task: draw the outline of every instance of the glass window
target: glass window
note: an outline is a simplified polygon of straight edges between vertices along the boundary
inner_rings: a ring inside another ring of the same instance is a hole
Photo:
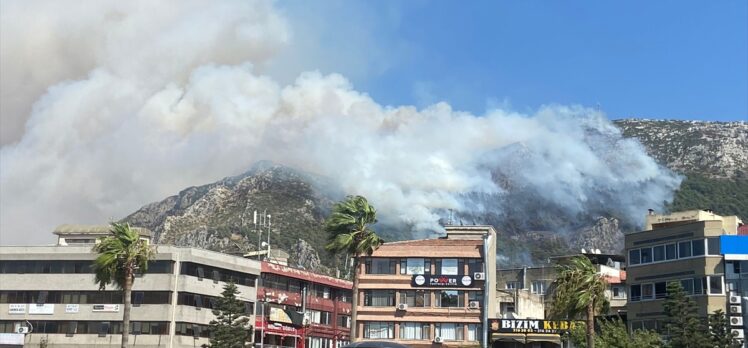
[[[679,250],[678,255],[679,253],[679,258],[691,257],[692,255],[691,245],[691,241],[686,241],[682,242],[679,242]]]
[[[481,291],[468,291],[468,301],[471,302],[476,301],[478,302],[480,307],[482,307],[483,299],[483,292]]]
[[[651,299],[654,297],[654,293],[653,284],[642,284],[642,299]]]
[[[482,330],[482,325],[476,324],[468,324],[468,335],[467,340],[470,341],[479,341],[481,340]]]
[[[616,299],[624,299],[626,298],[626,294],[625,289],[623,286],[614,286],[611,288],[612,292],[612,297]]]
[[[722,276],[709,276],[709,294],[723,294]]]
[[[380,307],[395,306],[395,294],[393,290],[366,290],[364,293],[365,297],[364,301],[366,306],[376,306]]]
[[[463,291],[451,290],[442,290],[437,292],[436,303],[436,307],[464,307],[464,298]]]
[[[351,317],[346,315],[338,315],[338,325],[339,327],[350,328],[351,321]]]
[[[652,261],[652,249],[650,248],[642,248],[640,252],[641,254],[641,263],[651,263]]]
[[[508,281],[507,283],[506,281],[505,289],[520,289],[521,287],[521,285],[519,281]]]
[[[666,287],[667,282],[659,282],[654,284],[655,294],[655,298],[658,299],[662,299],[666,297],[667,296]]]
[[[431,295],[429,291],[421,290],[415,290],[413,291],[402,291],[400,294],[400,303],[406,304],[410,307],[430,307],[430,299]]]
[[[669,244],[665,246],[666,255],[666,259],[668,260],[672,260],[677,258],[677,248],[676,244]]]
[[[395,274],[395,259],[383,258],[369,258],[366,263],[367,273],[370,274]]]
[[[472,276],[477,272],[484,272],[483,269],[483,263],[481,259],[469,259],[467,260],[468,270],[468,274]]]
[[[458,260],[456,259],[442,259],[441,262],[441,266],[439,270],[439,274],[444,275],[457,275],[461,273],[458,269]]]
[[[693,252],[693,256],[701,256],[705,254],[705,240],[693,240],[692,243]]]
[[[373,339],[394,339],[394,322],[364,322],[364,338]]]
[[[630,288],[630,300],[633,302],[642,300],[641,299],[641,285],[637,284],[638,285],[631,285]]]
[[[463,324],[447,323],[436,323],[435,326],[435,336],[440,337],[444,340],[463,340]]]
[[[631,265],[635,265],[640,264],[640,250],[638,249],[633,249],[629,251],[629,264]]]
[[[405,269],[404,271],[401,264],[401,275],[405,270],[404,274],[414,275],[418,275],[425,274],[425,260],[422,258],[409,258],[405,260]]]
[[[546,282],[542,280],[537,280],[532,282],[531,287],[531,292],[534,294],[541,294],[541,295],[545,294],[546,286]]]
[[[653,247],[653,259],[655,262],[664,261],[665,259],[665,247],[664,245],[661,245]]]
[[[416,340],[420,340],[429,339],[430,337],[429,333],[430,329],[430,325],[427,323],[412,323],[406,322],[400,324],[399,333],[400,331],[400,339]]]
[[[707,251],[709,255],[720,255],[720,250],[719,237],[709,237],[711,238],[707,238],[707,242],[708,246],[707,247]]]
[[[689,295],[693,294],[694,292],[694,283],[693,279],[684,279],[680,281],[681,285],[683,288],[685,293]]]
[[[704,288],[705,278],[693,278],[693,293],[696,294],[704,294]]]

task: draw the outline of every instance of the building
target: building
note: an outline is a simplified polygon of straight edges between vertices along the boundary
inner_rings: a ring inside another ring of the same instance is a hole
[[[111,286],[101,292],[95,283],[91,265],[95,255],[90,249],[97,238],[108,232],[108,227],[66,225],[56,230],[58,244],[54,246],[0,246],[0,333],[13,333],[29,331],[23,339],[27,347],[37,347],[43,339],[51,346],[78,348],[83,347],[120,346],[122,326],[122,293]],[[193,248],[158,245],[157,257],[151,262],[147,274],[136,277],[131,300],[133,305],[131,315],[130,344],[136,347],[198,347],[209,342],[208,324],[214,317],[211,311],[214,301],[219,297],[227,281],[235,282],[239,290],[239,298],[246,302],[246,314],[254,324],[254,304],[256,297],[256,280],[260,274],[260,262],[224,254]],[[148,239],[150,232],[140,229],[141,236]]]
[[[259,305],[256,312],[255,346],[280,347],[338,348],[350,342],[351,304],[351,282],[286,266],[282,259],[280,263],[262,262],[262,273],[258,288]]]
[[[705,318],[717,309],[726,310],[725,264],[722,254],[720,237],[724,235],[737,235],[738,226],[743,222],[735,216],[719,216],[711,211],[695,210],[662,215],[651,212],[646,218],[646,230],[625,234],[625,246],[628,257],[627,276],[629,295],[627,309],[629,329],[654,329],[664,333],[664,323],[665,315],[662,306],[668,282],[679,281],[686,292],[692,296],[698,307],[698,314]]]
[[[493,277],[496,271],[496,232],[491,226],[446,226],[446,236],[436,239],[401,241],[382,244],[371,256],[361,257],[358,271],[359,283],[355,334],[357,340],[382,340],[395,341],[412,347],[451,346],[478,346],[483,339],[488,318],[495,313],[495,284]]]
[[[748,347],[748,345],[745,341],[745,334],[748,329],[748,235],[724,235],[720,237],[720,251],[723,256],[725,267],[725,278],[727,293],[725,303],[732,330],[735,336],[743,340],[743,347]]]

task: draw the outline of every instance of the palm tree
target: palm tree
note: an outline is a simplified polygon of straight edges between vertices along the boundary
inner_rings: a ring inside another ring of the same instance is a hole
[[[577,256],[557,266],[557,279],[553,282],[551,289],[553,300],[551,311],[552,316],[557,317],[574,318],[585,312],[587,348],[594,348],[594,320],[595,314],[600,312],[606,305],[605,290],[607,286],[607,282],[588,258],[584,256]]]
[[[344,254],[347,262],[348,257],[353,257],[353,266],[352,279],[353,283],[351,323],[351,339],[356,340],[356,316],[358,300],[358,285],[359,255],[371,255],[384,241],[369,227],[377,222],[375,208],[369,204],[366,198],[361,196],[349,196],[344,200],[334,204],[331,214],[325,222],[325,229],[330,235],[330,241],[326,246],[326,250],[339,254]]]
[[[130,323],[131,295],[135,272],[143,273],[147,272],[148,261],[154,257],[156,252],[154,248],[150,247],[147,241],[141,240],[137,231],[131,228],[129,224],[111,223],[111,235],[100,239],[93,249],[98,255],[93,264],[95,275],[95,281],[99,286],[100,290],[104,290],[108,284],[114,283],[116,287],[123,290],[123,321],[121,347],[126,348],[128,343]]]

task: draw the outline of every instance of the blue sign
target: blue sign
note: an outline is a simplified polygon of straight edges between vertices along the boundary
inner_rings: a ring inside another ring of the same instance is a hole
[[[748,236],[736,235],[720,235],[720,253],[723,255],[731,254],[734,255],[748,255]]]

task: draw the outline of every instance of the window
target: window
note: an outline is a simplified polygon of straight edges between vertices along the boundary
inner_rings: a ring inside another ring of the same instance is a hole
[[[641,285],[637,284],[638,285],[631,285],[630,288],[630,300],[633,302],[642,300],[641,299],[641,294],[642,296],[641,289]]]
[[[311,323],[316,324],[326,325],[330,325],[331,323],[331,314],[330,312],[314,310],[307,310],[307,315],[309,318]]]
[[[444,340],[463,340],[463,324],[447,323],[436,323],[435,326],[435,336],[440,337]]]
[[[641,254],[641,263],[651,263],[652,261],[652,249],[650,248],[642,248],[640,252]]]
[[[631,265],[635,265],[640,264],[640,259],[641,261],[640,254],[640,250],[638,249],[634,249],[629,251],[629,264]]]
[[[375,306],[379,307],[394,306],[395,304],[395,292],[392,290],[366,290],[364,293],[364,300],[365,306]]]
[[[679,248],[679,258],[683,258],[690,257],[692,256],[691,243],[691,241],[687,241],[683,242],[678,242]]]
[[[470,341],[481,341],[482,329],[482,325],[476,324],[468,324],[468,335],[467,340]]]
[[[443,275],[457,275],[462,273],[458,268],[458,259],[442,259],[437,261],[437,270],[438,274]]]
[[[720,250],[719,237],[710,237],[708,238],[707,239],[707,251],[708,255],[720,255]]]
[[[429,339],[430,337],[429,333],[430,329],[430,325],[427,323],[412,323],[406,322],[400,324],[399,332],[400,339],[416,340],[420,340]]]
[[[336,291],[338,300],[342,302],[351,302],[352,295],[352,291],[348,290],[343,290],[339,289]]]
[[[531,287],[531,292],[534,294],[538,294],[542,295],[545,294],[546,286],[546,282],[542,280],[537,280],[532,282]]]
[[[705,294],[705,287],[706,289],[705,282],[705,278],[694,278],[693,281],[693,293],[696,295],[701,294]]]
[[[664,245],[661,245],[653,247],[653,261],[655,262],[664,261],[665,259],[665,247]]]
[[[366,274],[395,274],[395,270],[396,260],[387,258],[368,258],[365,264]]]
[[[198,337],[202,337],[206,338],[210,337],[210,329],[208,325],[203,325],[191,323],[181,322],[177,322],[175,326],[176,335],[185,336]]]
[[[483,292],[481,291],[468,291],[468,301],[471,302],[476,301],[478,302],[480,307],[482,307],[483,299]]]
[[[311,288],[311,289],[313,296],[320,298],[329,299],[330,297],[330,287],[319,284],[314,284]]]
[[[394,322],[364,322],[364,338],[371,339],[394,339]]]
[[[686,294],[690,295],[694,293],[694,283],[693,279],[684,279],[680,281],[680,282],[683,289]]]
[[[515,311],[515,307],[513,302],[500,302],[500,312],[501,314],[514,313]]]
[[[665,246],[666,261],[667,260],[673,260],[677,258],[677,248],[676,244],[669,244]]]
[[[464,298],[463,291],[451,290],[442,290],[437,292],[436,301],[436,307],[464,307]]]
[[[468,270],[468,274],[472,276],[477,272],[484,272],[483,267],[483,263],[481,259],[467,259]]]
[[[338,315],[338,325],[339,327],[350,328],[351,322],[351,317],[346,315]]]
[[[401,260],[401,264],[400,273],[403,274],[414,275],[418,275],[425,274],[425,269],[426,261],[422,258],[409,258]]]
[[[653,299],[654,295],[654,293],[653,284],[642,284],[642,299],[644,300]]]
[[[705,240],[695,240],[693,241],[692,242],[692,247],[693,251],[692,255],[695,256],[701,256],[705,254]]]
[[[255,287],[256,275],[236,271],[220,268],[189,262],[181,262],[180,274],[196,277],[200,280],[204,278],[206,273],[213,275],[213,271],[217,271],[221,281],[227,282],[232,281],[239,285]]]
[[[400,291],[400,303],[406,304],[410,307],[430,307],[431,294],[429,291],[421,290],[416,290],[412,291]]]
[[[709,294],[723,294],[722,276],[709,276]]]
[[[612,286],[611,289],[612,293],[612,297],[615,299],[624,299],[626,298],[626,294],[625,289],[623,286]]]
[[[656,299],[662,299],[666,297],[667,295],[666,286],[667,282],[659,282],[654,284],[655,296]]]
[[[521,289],[521,283],[518,281],[508,281],[505,286],[506,289]]]

